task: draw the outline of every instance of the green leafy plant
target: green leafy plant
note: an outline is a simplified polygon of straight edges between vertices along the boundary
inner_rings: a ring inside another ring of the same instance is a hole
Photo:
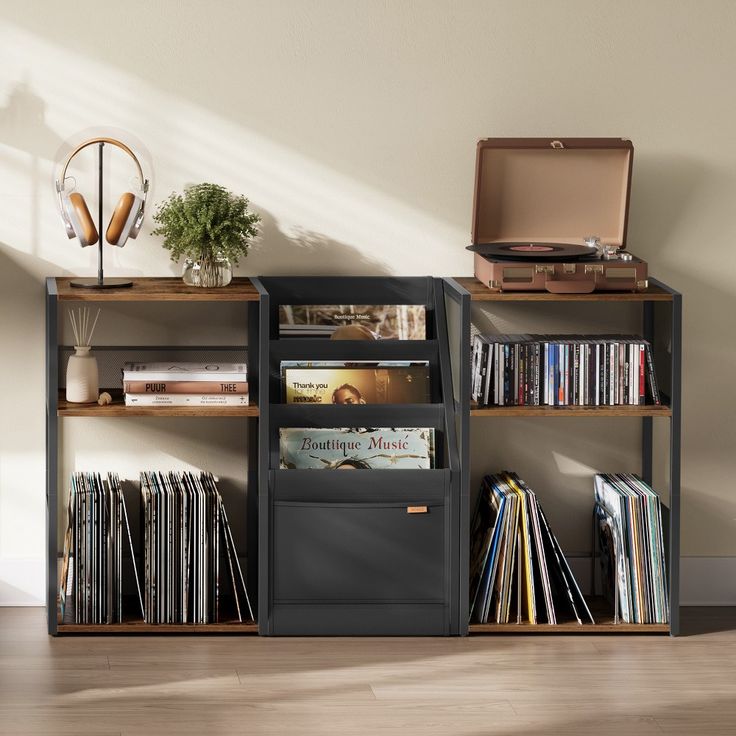
[[[212,263],[219,258],[227,258],[234,264],[247,255],[251,239],[257,235],[261,216],[248,211],[249,200],[245,197],[236,195],[220,185],[209,183],[202,183],[187,187],[183,194],[173,193],[159,205],[152,219],[159,225],[153,230],[153,235],[164,236],[163,246],[170,250],[172,260],[179,260],[182,256],[204,263]]]

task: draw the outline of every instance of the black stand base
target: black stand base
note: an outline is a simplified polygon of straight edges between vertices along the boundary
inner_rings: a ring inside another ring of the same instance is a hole
[[[104,289],[117,288],[132,287],[133,283],[131,280],[124,278],[105,278],[101,280],[94,278],[83,278],[71,281],[70,286],[78,288],[95,289]]]

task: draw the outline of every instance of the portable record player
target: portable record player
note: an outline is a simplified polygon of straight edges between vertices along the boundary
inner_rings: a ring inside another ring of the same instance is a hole
[[[477,149],[472,238],[476,277],[494,291],[548,291],[554,293],[580,293],[641,290],[647,287],[647,263],[626,251],[626,236],[633,153],[631,141],[617,138],[578,139],[502,139],[479,140]]]

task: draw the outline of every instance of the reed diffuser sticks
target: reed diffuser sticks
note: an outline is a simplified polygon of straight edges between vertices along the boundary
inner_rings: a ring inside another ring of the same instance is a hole
[[[70,320],[75,340],[75,347],[90,347],[92,338],[101,311],[99,307],[93,321],[91,318],[91,310],[87,307],[79,307],[81,308],[69,310]]]

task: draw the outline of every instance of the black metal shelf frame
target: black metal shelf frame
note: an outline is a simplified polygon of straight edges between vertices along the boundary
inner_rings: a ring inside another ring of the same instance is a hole
[[[663,378],[671,409],[671,416],[657,417],[663,421],[669,420],[669,538],[668,561],[670,604],[670,635],[677,636],[680,630],[679,599],[680,535],[681,437],[681,362],[682,340],[682,295],[661,281],[649,278],[650,283],[671,295],[669,300],[642,300],[642,336],[654,345],[659,336],[654,326],[661,325],[665,328],[669,342],[668,355],[655,356],[659,377]],[[471,326],[470,293],[454,280],[447,277],[444,281],[445,301],[451,324],[451,354],[453,358],[453,375],[462,471],[463,498],[468,500],[470,493],[470,382],[471,359],[470,330]],[[651,486],[653,471],[653,440],[654,416],[643,416],[642,421],[641,460],[641,477]],[[467,568],[469,511],[467,505],[463,507],[462,527],[465,531],[463,546],[463,582],[467,587]],[[461,594],[465,606],[468,597],[467,589]],[[494,302],[483,302],[485,309],[491,309]]]
[[[266,635],[360,634],[455,635],[467,632],[460,605],[462,488],[452,392],[442,281],[429,277],[263,277],[253,282],[261,295],[261,374],[269,377],[260,386],[259,589],[259,633]],[[424,426],[436,429],[437,470],[365,470],[350,474],[350,485],[344,474],[279,469],[278,429],[290,426],[342,427]],[[280,361],[295,360],[427,360],[430,366],[432,402],[428,404],[343,406],[321,405],[289,405],[281,403]],[[278,305],[297,304],[424,304],[427,308],[427,339],[423,341],[331,341],[305,338],[278,339]],[[427,506],[427,515],[406,514],[410,505]],[[302,571],[301,577],[293,575],[293,565]],[[320,534],[313,534],[314,525],[320,525]],[[293,558],[292,547],[301,551]]]

